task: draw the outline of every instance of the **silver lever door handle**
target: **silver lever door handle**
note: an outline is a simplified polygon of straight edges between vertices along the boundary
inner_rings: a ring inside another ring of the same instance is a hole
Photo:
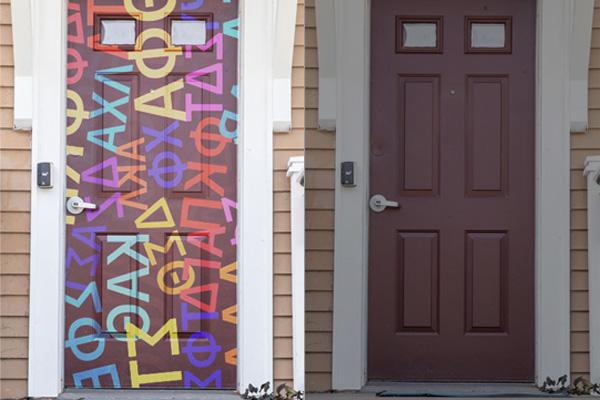
[[[76,195],[75,197],[68,198],[66,206],[70,214],[76,215],[81,214],[85,210],[97,210],[97,205],[92,203],[88,203]]]
[[[399,202],[391,201],[387,200],[382,194],[377,194],[372,196],[369,202],[370,207],[373,212],[382,213],[387,207],[394,208],[400,208]]]

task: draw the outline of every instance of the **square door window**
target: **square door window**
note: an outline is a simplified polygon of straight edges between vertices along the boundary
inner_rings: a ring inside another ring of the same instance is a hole
[[[512,26],[510,17],[489,17],[485,18],[471,17],[467,17],[466,24],[465,42],[466,53],[510,53],[512,45]]]
[[[442,53],[442,17],[410,17],[398,16],[396,23],[396,52],[401,53]]]

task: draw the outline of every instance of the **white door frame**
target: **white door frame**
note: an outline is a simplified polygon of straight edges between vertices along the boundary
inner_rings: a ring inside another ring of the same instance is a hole
[[[572,54],[585,54],[590,41],[573,40],[575,26],[584,23],[591,33],[591,19],[585,16],[593,13],[593,0],[538,0],[537,11],[536,126],[536,156],[535,331],[535,364],[536,382],[540,383],[547,377],[570,376],[570,169],[570,147],[569,136],[571,123],[582,120],[582,111],[587,117],[587,103],[577,96],[587,96],[587,91],[572,90],[573,80],[575,70],[588,70],[586,57],[569,58],[573,47],[583,47],[583,51]],[[335,0],[335,11],[337,62],[337,125],[336,144],[337,176],[340,176],[339,166],[342,161],[356,161],[357,187],[345,189],[336,179],[333,344],[332,388],[336,390],[360,390],[367,381],[367,288],[368,238],[369,122],[370,0]]]
[[[239,111],[240,115],[238,149],[238,294],[238,389],[242,390],[249,384],[259,385],[273,380],[273,366],[272,227],[272,74],[273,34],[273,0],[240,0],[240,57],[239,80],[240,92]],[[55,397],[63,391],[64,312],[65,212],[64,196],[66,185],[65,162],[66,96],[66,0],[32,0],[33,50],[33,99],[32,172],[39,161],[53,162],[54,189],[39,189],[33,178],[31,192],[30,304],[28,394],[32,397]]]

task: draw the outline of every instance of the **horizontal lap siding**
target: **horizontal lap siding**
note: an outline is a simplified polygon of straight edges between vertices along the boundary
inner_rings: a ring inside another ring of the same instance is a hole
[[[335,133],[318,130],[318,66],[315,5],[314,0],[306,0],[306,97],[306,250],[306,391],[319,392],[331,390],[332,354],[333,284],[334,226],[334,186],[335,164]]]
[[[293,384],[292,310],[291,241],[290,182],[286,175],[287,171],[287,162],[290,157],[303,155],[304,151],[304,13],[304,0],[299,0],[297,7],[292,75],[292,130],[288,133],[274,133],[274,199],[275,203],[274,218],[274,349],[274,376],[275,386],[282,383]]]
[[[27,395],[28,310],[29,272],[30,186],[31,178],[30,163],[31,133],[13,131],[13,62],[10,7],[10,0],[0,0],[0,398],[5,399],[21,398]]]
[[[584,161],[587,156],[600,154],[600,0],[596,0],[594,14],[590,64],[589,71],[589,130],[585,133],[571,134],[571,373],[574,378],[581,376],[588,377],[590,368],[589,363],[589,322],[588,283],[587,204],[587,197],[586,182],[583,176]]]

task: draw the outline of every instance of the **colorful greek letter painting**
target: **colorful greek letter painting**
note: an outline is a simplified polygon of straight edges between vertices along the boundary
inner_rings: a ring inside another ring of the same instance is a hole
[[[238,1],[232,0],[70,0],[68,4],[67,196],[72,201],[67,219],[66,272],[65,383],[68,388],[236,388],[236,186]]]

